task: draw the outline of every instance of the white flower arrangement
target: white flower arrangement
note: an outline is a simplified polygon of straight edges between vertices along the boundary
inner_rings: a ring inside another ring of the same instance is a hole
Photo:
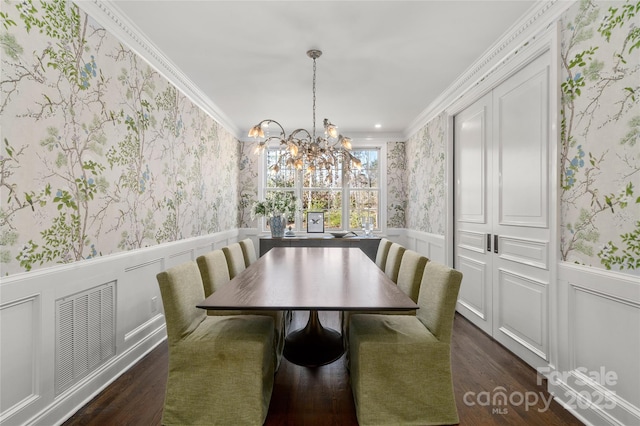
[[[257,201],[252,205],[251,212],[251,218],[253,221],[256,217],[261,216],[271,217],[277,214],[282,214],[289,220],[294,219],[294,215],[302,210],[301,202],[292,192],[286,191],[268,192],[266,199],[262,201]]]

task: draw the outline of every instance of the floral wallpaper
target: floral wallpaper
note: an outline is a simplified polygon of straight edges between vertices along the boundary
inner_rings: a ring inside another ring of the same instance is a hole
[[[406,165],[405,146],[405,142],[387,142],[387,226],[391,228],[405,228],[405,215],[407,202]]]
[[[257,227],[257,219],[251,220],[251,208],[253,204],[258,198],[258,179],[259,157],[253,153],[258,143],[252,142],[244,142],[239,145],[239,166],[238,195],[239,199],[238,214],[238,226],[241,228],[253,228]]]
[[[445,229],[446,196],[445,179],[446,125],[446,113],[441,113],[415,134],[408,139],[406,143],[407,175],[407,187],[406,228],[434,234],[444,235]]]
[[[639,149],[640,129],[640,2],[604,1],[599,2],[584,0],[572,6],[561,18],[562,30],[561,64],[562,68],[561,143],[561,260],[636,275],[640,274],[640,161]],[[441,113],[406,142],[408,204],[406,208],[406,228],[444,235],[444,196],[445,116]]]
[[[562,70],[561,141],[561,260],[640,275],[640,13],[640,2],[582,1],[571,8],[562,18],[562,36],[561,59]]]
[[[73,3],[62,0],[36,2],[28,1],[4,1],[1,14],[2,73],[0,79],[1,178],[0,187],[0,266],[2,276],[62,264],[235,228],[237,219],[238,141],[139,57],[109,34]]]
[[[0,168],[0,269],[3,276],[229,229],[254,226],[248,209],[257,196],[258,167],[251,143],[241,143],[134,53],[116,40],[73,3],[62,0],[42,2],[2,0],[1,22],[2,71],[0,79]],[[640,135],[640,38],[639,27],[640,1],[580,1],[562,15],[561,154],[561,260],[634,274],[640,270],[640,181],[638,143]],[[405,142],[388,142],[387,225],[444,235],[446,115],[443,111]]]

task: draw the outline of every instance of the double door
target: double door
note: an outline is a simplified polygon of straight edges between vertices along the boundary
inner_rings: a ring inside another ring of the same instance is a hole
[[[457,114],[454,119],[455,227],[454,263],[464,275],[457,308],[461,314],[534,367],[546,365],[548,360],[549,334],[548,330],[550,263],[550,247],[549,116],[549,54],[545,53],[528,64],[491,91]]]

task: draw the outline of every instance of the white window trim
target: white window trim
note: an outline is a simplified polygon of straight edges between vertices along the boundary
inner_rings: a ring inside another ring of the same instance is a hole
[[[379,202],[380,206],[379,219],[379,227],[374,234],[386,234],[387,230],[387,141],[374,139],[370,140],[361,140],[353,139],[352,144],[353,150],[362,149],[379,149],[379,165],[380,169],[379,186]],[[267,177],[266,162],[267,156],[265,150],[260,153],[258,172],[258,200],[264,200],[266,193],[266,183]],[[270,232],[266,226],[266,218],[263,217],[258,219],[258,231],[264,233]],[[295,235],[305,235],[307,234],[305,229],[297,229]],[[278,148],[278,143],[273,142],[267,148]],[[343,191],[343,206],[344,204],[344,198],[347,191]]]

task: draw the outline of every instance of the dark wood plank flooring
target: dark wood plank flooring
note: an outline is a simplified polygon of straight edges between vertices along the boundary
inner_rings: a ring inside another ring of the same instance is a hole
[[[461,425],[582,425],[579,421],[554,400],[546,411],[542,399],[550,398],[544,387],[538,383],[536,371],[459,315],[455,316],[452,346],[452,367],[457,406]],[[326,426],[331,425],[347,426],[358,425],[344,357],[331,364],[317,368],[305,368],[290,363],[284,359],[276,376],[269,412],[265,424],[269,426],[284,425]],[[168,363],[167,345],[165,341],[108,387],[67,421],[64,426],[95,425],[160,425]],[[480,405],[484,400],[477,398],[478,393],[487,392],[493,396],[500,385],[508,396],[515,392],[537,394],[539,401],[537,405],[527,408],[525,404],[507,405]],[[324,325],[339,329],[338,312],[320,312],[320,318]],[[305,325],[307,312],[299,312],[294,317],[294,328]],[[464,394],[473,391],[467,397],[465,402]]]

